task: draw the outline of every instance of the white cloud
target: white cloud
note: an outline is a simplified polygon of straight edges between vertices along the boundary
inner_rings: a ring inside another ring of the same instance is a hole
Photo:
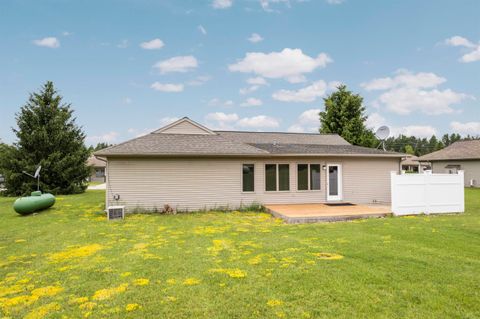
[[[304,54],[301,49],[294,49],[286,48],[279,52],[264,53],[260,52],[248,52],[245,57],[236,63],[229,65],[229,70],[233,72],[253,73],[263,77],[276,79],[281,78],[285,79],[293,83],[297,83],[305,80],[304,74],[313,72],[316,68],[323,68],[333,60],[325,53],[321,53],[314,58]]]
[[[414,88],[397,88],[383,93],[378,99],[379,102],[387,107],[392,112],[402,115],[407,115],[418,110],[429,115],[436,115],[453,113],[454,109],[450,106],[453,104],[457,104],[468,97],[466,94],[454,92],[450,89],[443,90],[421,90]]]
[[[133,101],[131,98],[127,97],[126,96],[123,100],[123,103],[126,104],[131,104]]]
[[[233,0],[213,0],[211,4],[213,8],[218,9],[225,9],[231,7],[233,4]]]
[[[454,121],[450,123],[450,127],[454,133],[459,133],[459,134],[464,136],[468,135],[475,136],[480,136],[480,122],[469,122],[463,123],[456,121]]]
[[[254,77],[252,78],[248,78],[246,82],[251,85],[268,85],[268,82],[262,77]]]
[[[117,47],[123,49],[128,47],[129,45],[129,43],[127,39],[122,40],[118,45],[117,43]]]
[[[60,47],[60,41],[55,37],[45,37],[45,38],[34,40],[33,43],[38,46],[52,48],[56,48]]]
[[[241,88],[239,91],[240,94],[244,95],[249,94],[258,90],[261,87],[258,85],[252,85],[252,86],[245,88]]]
[[[369,115],[366,121],[366,127],[371,129],[375,131],[377,129],[381,126],[386,125],[386,120],[383,116],[376,112]]]
[[[445,43],[445,44],[456,47],[459,46],[467,47],[468,48],[472,48],[476,47],[476,45],[472,43],[472,42],[465,38],[460,36],[454,36],[450,38],[449,38],[444,41]]]
[[[327,3],[332,5],[336,5],[341,4],[346,0],[326,0]]]
[[[309,109],[300,114],[295,123],[288,128],[288,132],[296,132],[300,133],[307,132],[318,132],[319,127],[320,123],[319,115],[320,109]]]
[[[65,32],[62,32],[62,36],[68,36],[72,35],[72,33],[67,31],[63,31]]]
[[[475,49],[477,50],[471,51],[472,52],[466,54],[461,57],[461,62],[467,63],[471,62],[480,61],[480,45]]]
[[[412,125],[408,126],[400,127],[395,127],[391,128],[391,135],[396,136],[400,135],[401,134],[407,136],[413,136],[423,138],[429,138],[433,135],[436,135],[437,133],[436,129],[434,127],[427,125]]]
[[[208,127],[213,129],[228,130],[232,130],[242,128],[244,129],[247,128],[259,130],[266,128],[270,129],[278,127],[280,123],[277,119],[264,115],[259,115],[257,116],[240,118],[237,113],[232,113],[228,114],[220,112],[210,113],[205,116],[205,120]]]
[[[104,134],[92,136],[90,136],[86,139],[91,143],[95,143],[94,144],[102,142],[111,143],[112,143],[116,142],[119,135],[119,133],[114,131],[112,131]]]
[[[420,72],[415,74],[407,70],[400,69],[395,72],[395,76],[393,77],[376,78],[368,82],[363,83],[360,85],[368,91],[377,90],[384,90],[396,88],[400,87],[415,88],[430,88],[435,87],[442,83],[446,82],[446,79],[437,75],[433,73],[428,73]]]
[[[271,117],[264,115],[259,115],[252,117],[248,118],[248,117],[240,119],[237,123],[237,126],[244,128],[262,129],[263,128],[277,128],[280,124],[278,120],[272,117]]]
[[[192,70],[198,67],[198,63],[195,57],[190,55],[191,56],[178,56],[165,60],[157,62],[153,67],[159,69],[160,73],[179,72],[184,73]]]
[[[276,11],[272,9],[272,5],[277,4],[283,4],[287,7],[291,7],[291,3],[293,2],[300,3],[308,1],[309,0],[258,0],[260,5],[264,11],[268,12],[272,12]]]
[[[129,128],[127,131],[129,134],[134,136],[135,137],[140,137],[148,134],[155,130],[153,129],[147,128],[143,129]]]
[[[166,92],[182,92],[184,89],[184,85],[182,84],[162,83],[158,82],[154,82],[151,86],[151,88],[157,91]]]
[[[220,106],[225,107],[229,107],[234,105],[234,102],[231,100],[222,100],[218,98],[214,98],[210,100],[209,100],[207,104],[209,106],[216,107]]]
[[[197,29],[204,35],[208,34],[207,33],[207,30],[201,25],[198,25]]]
[[[158,38],[156,38],[149,41],[143,42],[140,45],[141,48],[149,50],[160,49],[164,46],[164,42],[160,39]]]
[[[255,98],[249,98],[246,100],[241,104],[239,105],[247,107],[256,106],[260,106],[264,103],[259,99]]]
[[[450,89],[440,90],[435,87],[443,83],[447,80],[433,73],[413,73],[407,70],[398,70],[393,77],[378,78],[360,85],[369,91],[376,90],[385,91],[373,103],[379,107],[383,106],[387,109],[395,113],[402,115],[406,115],[418,111],[430,115],[435,115],[452,113],[456,110],[452,109],[452,105],[457,104],[470,97],[468,95],[456,92]]]
[[[313,83],[309,86],[302,88],[298,90],[285,90],[283,89],[273,93],[272,98],[279,101],[286,102],[299,102],[306,103],[315,101],[319,97],[323,96],[326,93],[327,87],[326,81],[320,80]]]
[[[257,43],[262,41],[264,40],[263,37],[262,37],[257,33],[252,33],[250,37],[247,40],[253,43]]]
[[[478,61],[480,61],[480,43],[476,44],[465,38],[460,36],[454,36],[445,40],[445,44],[456,47],[463,47],[469,49],[471,49],[471,51],[463,55],[459,60],[460,62],[467,63]]]

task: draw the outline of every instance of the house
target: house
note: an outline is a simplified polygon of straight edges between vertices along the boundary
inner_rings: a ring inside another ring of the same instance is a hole
[[[402,159],[401,164],[401,170],[406,172],[417,173],[422,173],[426,170],[430,170],[430,165],[426,162],[421,162],[417,156],[408,154],[410,155],[406,155],[406,157]]]
[[[187,118],[183,118],[151,133],[96,152],[96,156],[107,158],[107,182],[106,205],[125,205],[127,210],[139,209],[146,210],[162,209],[166,204],[178,210],[194,210],[227,207],[231,209],[254,203],[269,204],[319,203],[332,202],[381,203],[390,202],[390,171],[399,172],[402,154],[351,145],[337,134],[317,134],[228,131],[214,131]]]
[[[471,140],[469,141],[458,141],[441,150],[424,155],[419,159],[422,161],[427,161],[431,163],[433,173],[455,173],[459,170],[464,170],[464,181],[466,187],[480,187],[480,140]]]
[[[91,173],[89,177],[89,181],[92,182],[100,182],[104,183],[106,180],[106,161],[96,157],[92,155],[88,158],[87,163],[87,167],[88,165],[91,169]]]

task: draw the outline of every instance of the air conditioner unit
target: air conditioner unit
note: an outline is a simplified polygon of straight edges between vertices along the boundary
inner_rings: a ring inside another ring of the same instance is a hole
[[[477,181],[474,179],[470,179],[470,187],[476,187],[477,185]]]
[[[109,220],[120,219],[124,219],[125,215],[125,206],[109,206],[107,210],[107,219]]]

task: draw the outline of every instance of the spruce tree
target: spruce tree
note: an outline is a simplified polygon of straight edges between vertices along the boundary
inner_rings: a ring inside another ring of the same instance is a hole
[[[85,136],[81,128],[75,122],[71,105],[62,102],[62,98],[55,89],[51,81],[45,83],[39,92],[30,94],[28,101],[16,115],[17,127],[12,130],[18,138],[3,165],[6,179],[7,195],[18,195],[27,194],[36,189],[36,181],[22,173],[22,171],[33,173],[38,165],[42,166],[40,182],[40,190],[56,194],[70,194],[83,192],[87,186],[86,182],[89,172],[86,162],[89,155],[88,151],[84,144]]]
[[[378,142],[371,130],[367,128],[365,123],[367,118],[363,104],[363,99],[359,94],[354,94],[344,85],[340,85],[337,91],[332,93],[324,99],[325,105],[325,111],[319,113],[321,122],[320,133],[337,133],[351,144],[369,147],[374,147],[378,145]]]

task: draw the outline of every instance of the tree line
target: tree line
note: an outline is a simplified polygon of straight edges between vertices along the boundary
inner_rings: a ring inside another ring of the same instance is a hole
[[[379,146],[381,141],[377,139],[373,131],[366,126],[366,122],[367,118],[365,106],[363,104],[363,99],[359,94],[355,94],[347,89],[346,85],[340,85],[336,91],[324,98],[325,110],[319,113],[320,125],[319,133],[334,133],[338,134],[351,144],[361,146],[374,148]],[[385,140],[385,146],[386,150],[421,156],[444,148],[457,141],[464,140],[480,139],[480,136],[469,136],[462,138],[459,134],[454,133],[443,135],[440,139],[433,135],[428,139],[411,136],[400,135],[395,137],[390,137]]]

